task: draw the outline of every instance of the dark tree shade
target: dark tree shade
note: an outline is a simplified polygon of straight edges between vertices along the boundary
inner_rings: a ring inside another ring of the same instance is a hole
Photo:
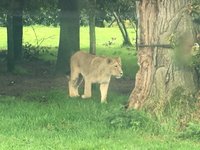
[[[12,0],[8,9],[7,22],[7,36],[8,50],[7,67],[9,72],[12,72],[14,69],[16,62],[20,61],[20,60],[22,56],[22,43],[23,29],[22,18],[23,4],[23,0]]]
[[[79,50],[80,49],[79,26],[80,28],[79,21],[80,14],[79,5],[79,0],[59,0],[59,7],[61,8],[60,17],[60,36],[58,52],[56,67],[56,72],[59,73],[65,73],[70,71],[70,58],[71,56],[74,52]]]

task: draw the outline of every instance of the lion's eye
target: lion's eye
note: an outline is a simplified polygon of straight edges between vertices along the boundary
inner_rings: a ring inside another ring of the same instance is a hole
[[[115,65],[115,69],[116,68],[119,66]]]

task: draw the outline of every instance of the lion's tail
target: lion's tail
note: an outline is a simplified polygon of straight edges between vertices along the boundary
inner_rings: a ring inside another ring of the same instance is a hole
[[[77,85],[78,87],[82,84],[83,80],[83,78],[82,76],[80,80],[79,78]]]
[[[79,77],[78,81],[77,79],[77,84],[76,84],[78,88],[82,83],[83,81],[83,77]],[[66,75],[67,80],[69,83],[70,79],[70,75]]]

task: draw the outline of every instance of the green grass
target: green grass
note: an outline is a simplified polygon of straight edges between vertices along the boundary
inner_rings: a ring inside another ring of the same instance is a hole
[[[123,67],[125,77],[129,77],[133,79],[135,76],[136,72],[138,68],[136,56],[136,52],[134,47],[129,48],[122,48],[121,46],[123,39],[122,41],[122,36],[118,28],[117,27],[115,28],[96,28],[97,51],[97,55],[102,55],[115,57],[120,56],[122,59],[122,65],[127,67]],[[34,26],[32,27],[28,26],[23,28],[23,41],[24,45],[28,43],[33,45],[34,46],[48,47],[49,51],[55,54],[56,57],[59,40],[59,28],[57,27]],[[81,27],[80,30],[80,44],[81,50],[88,51],[89,49],[89,31],[88,27]],[[7,45],[6,40],[7,40],[6,33],[6,28],[0,27],[0,36],[1,34],[0,43],[0,50],[2,49],[6,49]],[[55,59],[57,58],[47,54],[43,54],[41,57],[42,59],[54,61],[57,60]],[[133,29],[128,29],[129,35],[132,43],[134,43],[134,41],[135,33]],[[116,39],[113,44],[109,46],[105,46],[105,43],[108,43],[113,37],[116,38]],[[129,69],[129,68],[133,68],[134,69]]]
[[[166,150],[170,149],[175,150],[181,149],[186,150],[192,150],[199,149],[200,145],[198,141],[199,126],[195,124],[180,135],[184,138],[177,138],[179,133],[173,128],[177,121],[172,118],[167,124],[165,118],[156,121],[152,118],[143,112],[124,112],[121,108],[123,104],[127,103],[128,96],[123,96],[118,93],[109,93],[108,104],[100,104],[99,93],[95,91],[94,97],[88,100],[83,100],[78,98],[72,99],[67,96],[66,91],[59,89],[49,91],[28,93],[21,97],[0,96],[0,149],[5,150],[81,150],[122,150],[126,149],[141,150]],[[121,48],[122,41],[121,34],[118,28],[96,28],[97,36],[97,54],[102,55],[115,57],[120,56],[122,59],[123,68],[125,77],[134,78],[138,67],[136,63],[136,53],[134,47],[129,48]],[[39,58],[49,61],[55,61],[59,38],[59,28],[39,26],[34,27],[40,47],[48,47],[48,50],[55,55],[51,56],[47,53],[43,53]],[[32,27],[24,27],[24,36],[23,38],[24,44],[29,43],[34,46],[37,46],[37,41]],[[81,27],[80,37],[81,50],[88,51],[89,47],[89,37],[88,28]],[[6,49],[6,29],[0,26],[0,49]],[[29,74],[24,69],[19,67],[16,74]],[[104,45],[113,38],[112,37],[117,38],[113,45],[108,46]],[[134,32],[132,29],[128,29],[131,38],[133,43]],[[195,140],[183,140],[189,137],[195,136]]]
[[[111,149],[116,150],[133,149],[144,150],[148,149],[152,150],[159,149],[166,150],[170,149],[175,150],[180,149],[191,150],[199,149],[200,145],[199,143],[185,140],[178,140],[172,137],[156,136],[146,133],[142,133],[131,128],[115,128],[107,125],[106,117],[112,115],[116,108],[120,108],[122,103],[128,98],[114,93],[111,93],[108,99],[110,103],[102,105],[98,99],[99,97],[97,93],[93,98],[89,100],[71,99],[67,96],[65,91],[59,90],[53,90],[48,92],[41,92],[29,93],[21,98],[9,97],[0,97],[0,140],[0,150],[7,150],[68,150],[109,150]]]
[[[54,27],[38,26],[36,25],[32,27],[28,26],[23,28],[23,43],[27,43],[27,42],[33,45],[37,45],[37,39],[40,46],[55,47],[59,46],[58,45],[59,39],[59,27]],[[97,26],[96,30],[97,50],[97,52],[99,48],[105,49],[108,48],[103,45],[104,44],[110,40],[111,40],[112,37],[116,38],[116,39],[113,45],[109,46],[112,48],[120,49],[120,47],[122,43],[122,37],[120,32],[118,28],[98,28]],[[88,49],[89,47],[89,31],[88,27],[81,27],[80,30],[80,41],[81,49]],[[5,49],[7,45],[6,39],[7,41],[6,28],[4,27],[0,27],[0,33],[1,37],[0,42],[0,49],[4,48]],[[135,34],[134,30],[132,29],[128,29],[132,43],[133,41]]]
[[[6,28],[2,27],[0,27],[0,36],[1,34],[0,43],[0,51],[2,49],[6,49],[7,45],[7,33]]]

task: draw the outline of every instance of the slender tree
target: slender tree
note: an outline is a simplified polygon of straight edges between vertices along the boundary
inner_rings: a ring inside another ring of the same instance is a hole
[[[96,54],[96,41],[95,26],[95,18],[96,4],[96,0],[89,0],[89,27],[90,43],[90,53],[92,54]]]
[[[123,39],[123,44],[121,45],[126,46],[131,46],[132,45],[127,31],[126,27],[124,23],[124,19],[123,21],[120,16],[115,12],[113,12],[113,15],[115,19],[117,22],[117,24],[121,32]]]
[[[171,1],[165,0],[161,1],[151,0],[140,0],[138,6],[139,18],[138,57],[138,63],[140,68],[136,76],[135,88],[133,90],[129,98],[129,102],[128,107],[138,109],[143,107],[148,108],[152,111],[157,111],[155,110],[162,109],[170,101],[174,91],[177,89],[183,89],[180,91],[187,93],[194,93],[197,89],[197,80],[196,75],[193,68],[188,65],[188,61],[191,55],[190,51],[193,45],[196,41],[193,30],[193,23],[191,18],[189,14],[188,6],[190,5],[190,0],[181,0]]]
[[[80,13],[79,6],[79,0],[59,0],[59,6],[61,10],[60,15],[60,36],[58,52],[56,67],[56,72],[59,73],[65,73],[70,71],[70,58],[72,54],[80,49],[80,45],[79,30],[80,27],[79,22]]]
[[[134,14],[132,13],[135,8],[135,3],[134,1],[126,0],[100,0],[102,1],[97,1],[99,11],[104,11],[107,13],[105,14],[109,14],[115,17],[112,23],[111,24],[116,21],[123,38],[123,42],[122,46],[128,46],[132,45],[130,40],[129,35],[126,28],[125,23],[124,24],[125,19],[131,20],[135,20],[136,19]]]

